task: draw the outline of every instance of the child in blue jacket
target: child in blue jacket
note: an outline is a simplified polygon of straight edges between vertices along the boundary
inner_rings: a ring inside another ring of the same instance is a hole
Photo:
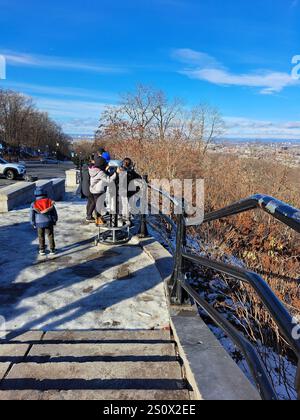
[[[41,188],[37,188],[35,192],[36,200],[32,203],[30,211],[30,221],[32,226],[38,231],[39,245],[39,253],[42,257],[46,255],[46,249],[45,238],[47,233],[50,247],[50,254],[53,255],[56,253],[56,248],[54,234],[54,227],[58,221],[58,217],[54,201],[48,198],[47,192]]]

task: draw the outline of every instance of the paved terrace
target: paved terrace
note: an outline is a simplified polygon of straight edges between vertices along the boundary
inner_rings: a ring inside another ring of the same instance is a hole
[[[254,400],[260,397],[200,318],[194,308],[168,308],[163,282],[172,271],[172,260],[168,252],[151,239],[140,242],[135,236],[129,244],[118,247],[94,246],[95,226],[85,224],[85,205],[70,194],[65,201],[57,205],[60,220],[56,230],[58,254],[53,257],[37,257],[38,246],[36,235],[28,223],[28,209],[13,211],[2,216],[0,220],[0,317],[5,318],[7,335],[0,340],[0,399],[69,399],[128,400],[247,399]]]
[[[0,370],[1,388],[0,399],[13,398],[84,398],[127,399],[188,398],[189,394],[183,381],[181,369],[169,331],[169,314],[162,279],[153,260],[143,250],[136,237],[129,244],[121,247],[94,246],[95,226],[85,224],[85,206],[71,196],[68,201],[57,204],[60,221],[56,230],[56,239],[59,252],[55,257],[37,257],[38,244],[35,233],[28,223],[28,209],[14,211],[2,217],[0,224],[0,242],[1,246],[0,263],[0,315],[5,318],[8,335],[0,346]]]

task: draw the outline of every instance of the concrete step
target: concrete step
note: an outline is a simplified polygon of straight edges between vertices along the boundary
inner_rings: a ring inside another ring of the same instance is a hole
[[[131,382],[137,381],[142,388],[153,389],[148,386],[153,386],[152,382],[157,380],[158,390],[165,383],[172,382],[171,387],[175,386],[175,390],[182,387],[177,383],[182,379],[180,364],[176,362],[163,362],[159,363],[153,362],[112,362],[108,363],[104,362],[95,362],[93,363],[46,363],[42,364],[32,363],[22,363],[14,365],[10,371],[7,379],[14,380],[16,386],[20,386],[22,382],[33,384],[44,389],[59,389],[64,390],[64,383],[70,381],[75,383],[77,379],[82,385],[86,382],[84,389],[89,389],[89,381],[94,382],[91,383],[92,389],[99,383],[100,389],[103,389],[102,382],[112,381],[117,384],[120,380],[121,389],[127,389],[122,386],[128,385],[130,390],[132,387]],[[58,383],[63,387],[55,388]],[[142,382],[148,380],[148,384]],[[161,386],[158,381],[162,381]],[[46,388],[49,384],[50,388]]]
[[[3,376],[10,365],[10,369],[0,384],[0,399],[37,400],[90,400],[184,400],[189,399],[189,392],[183,379],[181,367],[175,352],[175,346],[168,331],[111,331],[67,331],[47,332],[41,337],[35,334],[21,334],[8,343],[0,344],[0,355],[3,367]]]
[[[10,363],[0,363],[0,383],[1,381],[8,370],[10,366]]]
[[[58,363],[67,362],[71,363],[96,362],[127,362],[151,362],[176,361],[174,344],[156,344],[120,343],[120,345],[112,344],[57,344],[35,345],[32,347],[26,359],[26,362],[41,363]],[[3,362],[8,360],[2,359]]]
[[[87,400],[110,401],[124,400],[127,401],[168,401],[185,401],[190,399],[190,393],[186,390],[114,390],[88,391],[84,390],[70,391],[44,391],[46,392],[29,390],[27,391],[0,391],[0,400],[70,400]]]
[[[117,362],[107,363],[96,362],[94,363],[47,363],[43,364],[27,363],[16,364],[11,369],[5,379],[1,381],[0,391],[13,391],[14,397],[18,396],[18,393],[24,391],[49,391],[78,393],[78,391],[82,392],[86,392],[86,397],[91,397],[92,392],[96,392],[95,397],[100,399],[101,391],[105,391],[101,399],[109,398],[115,391],[124,393],[129,392],[128,397],[135,398],[135,391],[142,391],[145,399],[149,390],[153,397],[153,391],[186,391],[184,382],[182,376],[180,365],[174,362],[149,363],[141,362],[134,363],[130,362],[121,363]],[[152,399],[150,394],[147,398]]]
[[[100,331],[63,331],[47,332],[43,338],[43,342],[64,342],[71,342],[72,344],[76,342],[83,342],[100,344],[101,341],[107,343],[111,341],[114,342],[126,342],[135,343],[133,342],[142,343],[147,343],[160,342],[171,343],[170,333],[169,331],[159,330],[144,330],[140,331],[120,330],[102,330]]]

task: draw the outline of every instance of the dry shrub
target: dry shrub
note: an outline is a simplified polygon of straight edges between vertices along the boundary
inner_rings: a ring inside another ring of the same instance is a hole
[[[205,179],[206,197],[206,212],[219,209],[236,201],[257,193],[269,195],[300,208],[299,169],[291,169],[279,163],[266,160],[248,159],[219,154],[203,154],[194,144],[180,141],[149,141],[125,140],[102,145],[109,149],[116,158],[131,157],[136,163],[140,174],[148,174],[150,178],[201,178]],[[259,210],[257,210],[206,225],[201,228],[194,228],[192,233],[200,238],[204,249],[208,249],[215,258],[223,259],[224,255],[233,256],[244,262],[246,266],[262,275],[282,301],[294,312],[300,312],[299,277],[300,251],[299,235]],[[264,336],[265,341],[277,341],[279,334],[269,315],[264,309],[259,299],[248,287],[236,287],[237,282],[232,282],[229,290],[232,298],[236,303],[246,301],[249,305],[237,305],[237,316],[243,319],[252,318],[258,325],[257,331],[274,331],[273,335]],[[249,325],[249,336],[253,338],[253,321]]]

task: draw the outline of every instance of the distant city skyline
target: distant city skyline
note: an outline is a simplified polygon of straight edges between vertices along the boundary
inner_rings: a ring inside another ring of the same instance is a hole
[[[294,70],[298,62],[294,57],[300,57],[300,2],[296,0],[254,0],[250,1],[230,0],[112,0],[78,0],[71,3],[64,0],[43,1],[31,0],[22,3],[16,0],[0,0],[0,52],[7,64],[5,80],[0,80],[0,88],[16,90],[33,97],[38,107],[57,121],[67,133],[74,135],[92,135],[97,128],[101,111],[107,105],[117,105],[120,93],[133,90],[139,82],[164,91],[171,97],[184,98],[187,108],[203,101],[219,108],[226,123],[226,137],[235,138],[300,140],[300,80]]]

